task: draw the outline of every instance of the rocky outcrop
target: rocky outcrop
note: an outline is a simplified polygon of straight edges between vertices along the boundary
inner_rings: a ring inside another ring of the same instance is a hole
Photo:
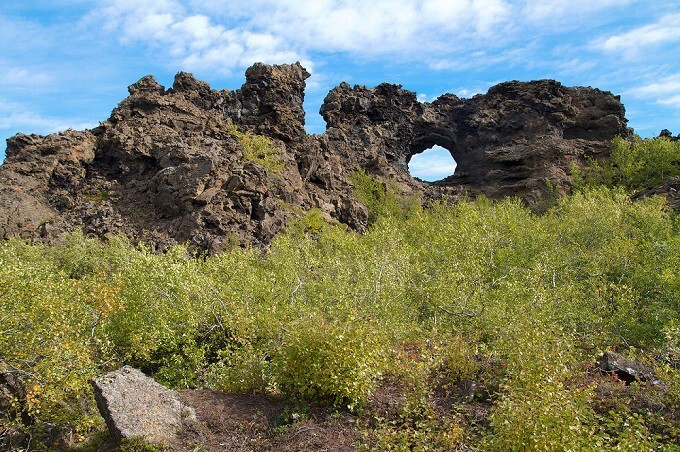
[[[673,136],[671,132],[667,129],[663,129],[659,134],[659,138],[660,137],[666,138],[672,141],[680,141],[680,134]]]
[[[0,184],[2,191],[0,198],[0,234],[4,237],[11,235],[17,235],[28,238],[38,233],[44,225],[54,221],[60,212],[74,207],[78,190],[86,175],[86,167],[93,162],[95,155],[96,140],[93,134],[87,131],[83,132],[69,131],[48,136],[26,135],[19,134],[8,140],[5,164],[0,169]]]
[[[392,179],[403,193],[428,199],[455,199],[461,194],[492,197],[517,196],[536,205],[548,192],[561,194],[569,190],[571,166],[581,164],[587,156],[606,156],[613,136],[630,134],[626,126],[625,111],[617,96],[592,88],[567,88],[554,81],[510,82],[492,87],[487,94],[465,99],[447,93],[431,103],[419,103],[415,94],[398,85],[384,84],[371,88],[341,84],[329,93],[320,111],[328,125],[322,135],[306,135],[303,102],[307,72],[299,63],[276,66],[257,64],[247,70],[245,83],[238,91],[216,90],[186,73],[179,73],[168,90],[148,75],[129,87],[129,95],[98,128],[83,132],[68,131],[46,137],[20,134],[8,140],[7,157],[0,169],[0,235],[53,241],[65,231],[80,228],[88,235],[104,237],[120,233],[160,250],[177,243],[188,243],[195,248],[217,253],[233,242],[265,244],[292,218],[311,208],[319,208],[329,220],[340,221],[359,231],[366,228],[367,210],[354,196],[351,175],[360,168],[383,180]],[[459,166],[453,176],[432,184],[415,179],[407,172],[410,158],[437,143],[449,150]],[[256,135],[266,137],[268,158],[258,158]]]
[[[440,145],[450,151],[458,166],[453,176],[434,184],[439,187],[461,190],[473,195],[482,194],[494,198],[511,195],[520,196],[532,204],[538,202],[548,187],[564,192],[569,187],[569,166],[581,163],[584,157],[607,154],[612,138],[617,135],[627,136],[625,111],[618,98],[610,93],[588,88],[567,88],[554,81],[546,80],[528,83],[510,82],[492,87],[486,95],[479,95],[469,99],[461,99],[454,95],[443,95],[432,103],[419,103],[414,93],[402,89],[398,86],[384,84],[372,89],[342,84],[328,95],[321,110],[329,128],[326,134],[327,147],[363,157],[359,164],[408,182],[407,164],[413,156],[435,145]]]
[[[633,196],[633,200],[644,199],[653,196],[662,196],[666,198],[666,204],[671,211],[680,212],[680,177],[675,176],[664,179],[658,184],[650,188],[642,190],[637,193]]]
[[[106,423],[114,444],[124,439],[143,438],[148,442],[161,445],[173,442],[181,430],[197,422],[194,410],[183,402],[177,392],[166,388],[132,367],[125,366],[120,369],[91,380],[99,410]]]
[[[652,369],[644,365],[637,361],[630,360],[615,352],[606,352],[597,357],[598,370],[602,372],[616,375],[618,379],[628,384],[634,381],[639,381],[648,382],[655,386],[665,390],[668,388],[663,381],[656,377]]]

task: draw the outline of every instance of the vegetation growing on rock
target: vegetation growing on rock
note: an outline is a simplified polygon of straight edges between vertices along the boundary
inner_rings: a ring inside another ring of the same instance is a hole
[[[634,191],[650,188],[660,184],[663,180],[675,177],[680,177],[680,140],[676,140],[666,137],[659,137],[655,139],[641,139],[625,140],[617,136],[612,142],[611,158],[605,162],[591,161],[589,166],[576,170],[577,175],[576,186],[618,185]]]
[[[228,130],[230,135],[236,138],[243,148],[243,162],[254,162],[262,166],[275,173],[283,171],[284,165],[279,156],[279,151],[272,143],[270,139],[264,136],[254,134],[250,132],[240,132],[236,126],[231,126]]]

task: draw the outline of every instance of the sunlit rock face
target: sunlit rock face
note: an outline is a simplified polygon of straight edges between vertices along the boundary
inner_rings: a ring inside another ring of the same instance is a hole
[[[238,91],[217,90],[185,73],[178,74],[168,90],[149,75],[129,87],[130,94],[97,129],[82,132],[68,131],[47,136],[19,134],[8,140],[7,157],[0,169],[0,236],[20,236],[51,242],[67,230],[82,229],[86,234],[101,237],[122,234],[160,250],[177,243],[188,243],[195,248],[217,253],[232,243],[267,244],[290,219],[311,208],[318,208],[328,217],[360,231],[366,228],[367,210],[355,197],[350,175],[360,168],[383,180],[393,179],[403,193],[419,195],[424,201],[443,198],[455,201],[459,195],[492,197],[517,196],[534,205],[549,192],[565,193],[569,188],[571,166],[581,164],[587,156],[606,156],[613,136],[630,134],[619,97],[593,88],[567,88],[555,81],[509,82],[492,87],[487,94],[465,99],[447,93],[431,103],[419,103],[414,93],[388,83],[371,88],[341,84],[329,92],[321,109],[328,128],[322,135],[305,134],[304,89],[308,72],[298,63],[291,65],[255,65],[246,71],[246,82]],[[429,184],[413,178],[407,169],[410,158],[436,145],[449,149],[457,164],[455,175]],[[248,132],[267,137],[278,161],[275,167],[249,157],[248,146],[238,134]]]
[[[432,103],[419,103],[414,93],[404,90],[400,86],[384,84],[372,89],[342,84],[330,92],[321,110],[329,128],[325,135],[342,143],[331,143],[330,148],[351,148],[351,153],[365,155],[368,160],[361,163],[370,166],[370,159],[386,161],[377,165],[384,172],[408,182],[408,162],[412,156],[436,145],[449,149],[457,164],[455,175],[439,182],[437,186],[463,189],[472,195],[481,194],[494,198],[511,195],[521,197],[531,204],[537,202],[550,186],[562,192],[569,187],[569,167],[582,162],[585,156],[605,155],[614,136],[631,134],[626,125],[625,110],[618,96],[592,88],[568,88],[555,81],[543,80],[534,82],[508,82],[492,87],[486,95],[478,95],[470,99],[461,99],[452,94],[443,95]]]

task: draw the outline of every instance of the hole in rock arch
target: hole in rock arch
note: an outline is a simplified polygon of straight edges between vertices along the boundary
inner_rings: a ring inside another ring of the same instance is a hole
[[[452,156],[450,151],[438,145],[435,145],[430,148],[412,156],[408,164],[408,169],[411,176],[415,177],[428,182],[433,182],[441,180],[454,174],[457,164]]]

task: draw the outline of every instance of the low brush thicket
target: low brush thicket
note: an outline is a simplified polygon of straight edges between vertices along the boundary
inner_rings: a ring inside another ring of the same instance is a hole
[[[575,170],[575,178],[576,186],[596,186],[600,185],[613,186],[621,186],[629,190],[638,190],[651,187],[658,184],[667,177],[680,177],[680,141],[664,137],[652,139],[644,139],[636,138],[631,141],[616,137],[612,142],[611,157],[608,161],[602,162],[592,160],[587,167]]]
[[[193,256],[181,245],[160,256],[120,239],[102,242],[73,233],[62,244],[48,247],[12,240],[0,243],[0,371],[19,376],[27,395],[14,397],[0,420],[0,432],[20,425],[35,434],[51,423],[84,434],[102,428],[87,380],[101,373],[129,363],[173,388],[208,387],[232,392],[269,394],[352,410],[363,420],[367,448],[402,450],[443,450],[470,445],[486,450],[582,450],[604,448],[623,450],[676,449],[679,388],[677,362],[680,351],[680,239],[677,217],[666,211],[660,197],[633,203],[622,189],[599,187],[576,193],[539,216],[516,200],[466,202],[421,210],[399,200],[384,187],[358,174],[357,186],[367,188],[360,196],[383,200],[369,230],[363,235],[323,222],[318,212],[310,212],[274,241],[267,252],[237,248],[217,256]],[[653,402],[639,405],[624,403],[604,409],[592,369],[598,352],[612,349],[645,360],[670,387],[665,393],[635,383]],[[386,385],[403,388],[396,413],[382,416],[371,411],[372,395]],[[487,409],[487,419],[471,421],[465,406]],[[444,408],[431,402],[436,396],[451,402]]]

